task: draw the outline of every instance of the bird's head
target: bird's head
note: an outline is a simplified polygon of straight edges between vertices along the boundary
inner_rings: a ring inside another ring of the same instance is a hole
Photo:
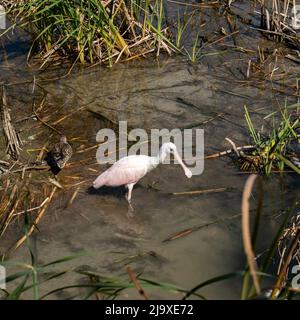
[[[67,141],[67,137],[63,135],[63,136],[60,137],[60,143],[66,143]]]
[[[177,152],[177,148],[175,144],[170,142],[168,143],[164,143],[162,146],[162,151],[163,151],[167,154],[175,154],[173,153]]]

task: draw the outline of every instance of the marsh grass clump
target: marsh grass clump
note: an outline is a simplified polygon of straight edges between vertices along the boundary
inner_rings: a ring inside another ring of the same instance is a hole
[[[261,11],[261,28],[266,31],[265,35],[272,40],[279,41],[283,41],[294,48],[299,49],[300,47],[300,37],[297,31],[300,27],[300,23],[297,19],[297,15],[294,6],[296,4],[294,0],[261,0],[257,3],[259,3]]]
[[[280,239],[278,243],[278,251],[280,256],[280,260],[277,274],[280,276],[281,273],[282,281],[287,281],[290,275],[295,273],[293,269],[295,265],[300,267],[300,212],[298,212],[290,219],[289,223],[283,231]]]
[[[162,0],[157,0],[151,5],[149,0],[115,0],[111,1],[91,0],[28,0],[9,6],[8,12],[14,20],[13,26],[19,26],[28,30],[34,35],[33,43],[28,56],[30,56],[36,47],[44,60],[43,65],[57,57],[67,57],[74,61],[79,61],[83,64],[87,62],[92,63],[100,62],[112,64],[122,59],[126,60],[145,55],[151,52],[164,50],[170,54],[175,48],[169,39],[164,17]]]
[[[263,172],[268,175],[273,171],[271,170],[282,171],[286,168],[292,169],[292,170],[300,174],[300,156],[299,152],[300,130],[300,118],[298,112],[289,112],[292,107],[297,107],[298,105],[287,107],[280,111],[280,119],[276,121],[275,116],[277,112],[271,114],[265,118],[272,118],[271,123],[271,129],[266,133],[255,130],[247,108],[245,106],[245,117],[249,133],[255,146],[254,150],[247,154],[242,154],[239,160],[240,160],[242,169],[247,170],[251,170]]]
[[[297,277],[295,277],[295,272],[288,272],[299,267],[296,257],[299,256],[299,242],[300,236],[298,211],[299,205],[299,193],[294,199],[291,205],[283,211],[283,218],[278,227],[275,234],[267,248],[263,253],[256,254],[258,242],[258,235],[263,232],[262,225],[264,195],[263,180],[255,174],[251,174],[248,178],[243,191],[242,210],[242,227],[244,250],[247,257],[247,264],[244,272],[241,299],[295,299],[299,298],[299,291],[297,283]],[[258,180],[258,197],[253,224],[253,230],[250,230],[250,200],[255,180]],[[246,248],[246,243],[250,243],[250,247]],[[277,272],[273,269],[277,267]]]

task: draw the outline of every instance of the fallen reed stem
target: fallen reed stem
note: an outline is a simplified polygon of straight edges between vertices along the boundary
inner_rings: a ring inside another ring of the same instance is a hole
[[[19,153],[21,143],[12,123],[11,118],[10,111],[8,105],[7,98],[4,86],[2,86],[2,97],[0,103],[0,108],[2,120],[4,134],[5,136],[7,147],[6,152],[16,161],[19,157],[20,151]]]
[[[213,193],[222,192],[227,190],[227,188],[217,188],[215,189],[198,190],[188,191],[181,192],[177,192],[171,193],[174,195],[195,195],[200,194]]]
[[[26,234],[20,238],[12,248],[10,248],[6,254],[7,255],[8,255],[13,251],[14,251],[20,247],[26,240],[27,238],[31,236],[31,235],[42,218],[52,199],[58,187],[54,186],[50,195],[47,201],[42,208],[38,214],[35,220],[32,224],[32,225]]]
[[[205,227],[206,227],[219,223],[225,222],[229,220],[235,219],[241,217],[241,214],[237,214],[232,216],[219,219],[217,219],[213,221],[196,226],[185,229],[174,234],[162,241],[163,242],[167,242],[175,240],[184,236],[186,236],[195,231],[197,231]]]
[[[146,300],[148,300],[149,299],[144,290],[141,286],[140,283],[137,278],[135,274],[132,269],[128,266],[127,266],[126,270],[127,270],[130,280],[132,281],[139,294]]]

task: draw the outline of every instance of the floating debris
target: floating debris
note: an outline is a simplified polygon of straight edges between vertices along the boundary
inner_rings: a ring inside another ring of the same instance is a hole
[[[241,214],[237,214],[232,216],[218,219],[213,221],[195,226],[182,230],[170,236],[162,241],[163,243],[175,240],[188,235],[203,228],[208,227],[215,224],[221,223],[234,219],[241,217]]]
[[[55,186],[60,189],[64,189],[64,188],[56,179],[50,178],[49,179],[50,183],[51,183]]]
[[[200,194],[215,193],[222,192],[228,190],[228,188],[217,188],[215,189],[198,190],[188,191],[181,192],[177,192],[171,193],[174,195],[196,195]]]

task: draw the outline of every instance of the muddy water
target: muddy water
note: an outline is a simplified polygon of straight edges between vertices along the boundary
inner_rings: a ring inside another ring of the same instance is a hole
[[[245,262],[242,247],[240,221],[239,217],[212,224],[179,239],[168,242],[162,242],[168,237],[187,228],[202,225],[239,214],[243,186],[249,174],[240,172],[229,157],[205,161],[204,174],[187,179],[179,165],[161,165],[138,183],[133,192],[134,213],[129,215],[123,189],[94,191],[91,187],[92,180],[105,169],[95,161],[97,130],[107,127],[113,128],[118,121],[127,119],[129,127],[149,130],[153,128],[203,128],[205,132],[205,155],[229,148],[224,137],[229,137],[239,145],[249,144],[249,140],[243,116],[243,106],[247,105],[252,113],[257,125],[262,117],[276,109],[276,99],[283,100],[284,96],[276,95],[269,90],[258,89],[254,86],[239,84],[238,70],[245,67],[247,59],[230,51],[225,55],[201,59],[200,63],[192,64],[182,57],[162,58],[158,61],[136,61],[119,65],[111,69],[101,67],[79,70],[64,78],[59,78],[62,69],[54,69],[41,73],[35,67],[29,68],[25,63],[25,49],[20,51],[20,41],[17,37],[15,46],[6,47],[6,59],[2,58],[0,66],[2,80],[11,84],[7,89],[9,97],[19,119],[31,114],[33,95],[38,102],[46,92],[47,103],[40,113],[46,121],[68,137],[75,151],[70,164],[57,178],[65,190],[59,190],[39,225],[39,230],[32,238],[32,243],[40,263],[45,263],[70,254],[84,250],[92,254],[67,265],[87,265],[104,274],[125,277],[124,265],[129,262],[131,267],[148,279],[173,283],[185,288],[190,288],[212,277],[243,269]],[[258,249],[261,253],[270,242],[282,217],[280,213],[294,197],[299,181],[293,176],[276,176],[264,181],[264,216]],[[25,149],[41,148],[45,143],[54,144],[59,136],[32,118],[23,123],[21,133]],[[205,288],[201,292],[206,298],[239,298],[241,281],[237,279],[227,281]],[[0,244],[1,251],[5,251],[22,231],[21,222],[11,226]],[[79,276],[71,275],[49,283],[41,289],[46,292],[59,286],[81,281]],[[223,192],[196,195],[173,195],[173,192],[226,188]],[[25,261],[29,259],[27,248],[23,247],[12,254],[13,259]],[[149,292],[150,298],[163,298],[174,297],[172,293],[154,290]],[[38,181],[48,185],[49,172],[38,173],[34,172],[33,177]],[[135,291],[127,291],[121,298],[137,297]],[[69,296],[67,292],[51,296],[54,298],[65,298]],[[78,193],[72,204],[67,204],[76,189]],[[34,87],[34,75],[38,80]]]

